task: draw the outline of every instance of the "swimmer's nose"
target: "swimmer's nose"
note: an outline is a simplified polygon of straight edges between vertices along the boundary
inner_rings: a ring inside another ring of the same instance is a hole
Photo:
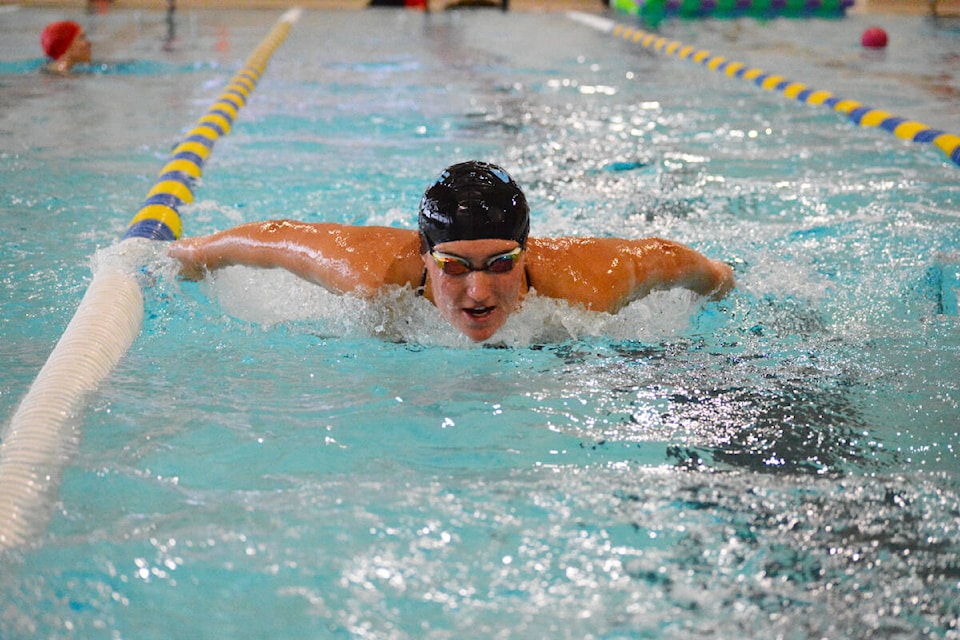
[[[481,271],[473,271],[465,276],[468,296],[472,299],[478,301],[486,301],[491,297],[492,291],[492,281],[491,274]]]

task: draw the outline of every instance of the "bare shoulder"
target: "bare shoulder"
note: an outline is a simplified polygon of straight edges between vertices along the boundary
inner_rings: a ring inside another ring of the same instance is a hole
[[[255,235],[265,239],[272,237],[298,241],[305,244],[315,244],[345,247],[354,247],[384,243],[391,245],[403,245],[417,239],[417,232],[412,230],[378,226],[359,226],[336,223],[315,223],[293,220],[280,219],[242,225],[234,230],[246,231],[250,235]]]
[[[656,237],[629,239],[610,237],[545,237],[529,238],[528,245],[531,255],[536,254],[546,260],[576,258],[621,256],[625,253],[636,254],[646,252],[653,254],[671,250],[679,245],[675,242]]]
[[[335,225],[336,229],[333,233],[341,243],[358,247],[368,247],[374,250],[383,251],[390,249],[398,249],[411,250],[415,253],[419,253],[419,234],[414,230],[380,226],[365,226]]]
[[[541,295],[566,300],[572,304],[599,311],[617,311],[631,295],[632,287],[623,254],[625,247],[622,240],[611,238],[558,237],[554,238],[532,238],[528,239],[526,263],[531,286]]]
[[[420,247],[420,237],[418,231],[377,226],[367,227],[347,227],[350,238],[343,238],[346,246],[352,246],[365,258],[357,265],[367,271],[360,287],[369,290],[378,289],[380,285],[418,286],[422,278],[424,267],[419,251]]]
[[[630,240],[619,238],[575,237],[559,237],[555,238],[530,238],[528,242],[528,263],[532,270],[565,274],[571,277],[580,278],[589,276],[622,275],[621,270],[628,268],[632,270],[647,263],[653,263],[680,250],[687,250],[682,245],[655,237]]]
[[[734,285],[729,268],[680,243],[655,237],[638,239],[561,237],[557,238],[531,238],[528,242],[527,266],[532,286],[542,295],[564,299],[592,310],[615,312],[630,302],[646,295],[652,290],[679,287],[687,288],[703,295],[722,295]]]
[[[301,231],[318,253],[318,263],[325,264],[338,261],[345,267],[344,272],[353,275],[344,277],[340,287],[347,290],[372,291],[384,285],[406,285],[419,283],[423,266],[419,254],[419,234],[413,230],[379,226],[357,226],[326,223],[310,224]]]

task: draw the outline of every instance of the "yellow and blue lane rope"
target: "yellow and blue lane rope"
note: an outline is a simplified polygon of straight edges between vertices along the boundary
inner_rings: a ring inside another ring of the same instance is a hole
[[[193,186],[200,175],[217,139],[228,134],[239,111],[246,103],[261,77],[272,54],[285,39],[297,15],[288,13],[273,28],[245,62],[244,66],[234,77],[219,97],[173,150],[137,213],[130,222],[122,239],[143,238],[165,241],[170,241],[180,238],[182,233],[181,207],[194,201]]]
[[[829,91],[815,89],[799,82],[792,81],[780,75],[768,72],[675,40],[623,24],[615,24],[612,29],[612,35],[638,44],[650,51],[692,61],[731,77],[748,80],[764,90],[776,91],[789,98],[814,105],[822,105],[847,115],[852,122],[862,127],[879,127],[906,141],[931,144],[939,149],[956,165],[960,167],[960,136],[930,127],[920,122],[897,116],[886,111],[867,106],[858,101],[840,97]]]

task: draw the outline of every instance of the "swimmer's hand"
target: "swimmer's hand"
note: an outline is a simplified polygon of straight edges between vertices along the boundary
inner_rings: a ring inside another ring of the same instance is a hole
[[[713,273],[713,277],[716,284],[707,294],[711,300],[720,300],[731,292],[736,287],[736,282],[733,268],[729,265],[723,262],[716,260],[710,260]]]
[[[193,238],[186,238],[172,243],[168,249],[167,254],[181,262],[181,266],[180,277],[186,280],[195,281],[202,280],[205,276],[208,269],[205,259],[203,255],[202,246]]]

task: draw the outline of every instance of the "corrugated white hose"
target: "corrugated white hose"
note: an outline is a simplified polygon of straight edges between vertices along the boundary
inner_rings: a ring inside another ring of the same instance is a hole
[[[175,155],[162,172],[158,182],[148,194],[146,205],[132,220],[124,240],[98,256],[101,262],[77,311],[0,438],[0,552],[22,545],[44,530],[57,495],[62,471],[79,440],[78,420],[86,398],[111,371],[139,334],[143,317],[143,299],[137,275],[164,242],[180,236],[180,217],[174,202],[192,202],[192,180],[199,176],[204,157],[189,152],[185,159]],[[231,100],[215,103],[191,133],[204,130],[207,154],[214,140],[227,132],[238,108],[244,104],[272,54],[302,13],[298,7],[286,11],[250,57],[222,97]],[[161,197],[156,203],[149,196]]]
[[[86,398],[112,370],[140,332],[143,316],[143,298],[137,277],[138,265],[128,263],[139,261],[141,252],[125,250],[159,243],[134,238],[119,244],[120,249],[100,264],[74,316],[2,434],[0,442],[0,551],[22,545],[44,530],[57,497],[62,472],[78,442],[79,434],[77,423],[84,408]]]

